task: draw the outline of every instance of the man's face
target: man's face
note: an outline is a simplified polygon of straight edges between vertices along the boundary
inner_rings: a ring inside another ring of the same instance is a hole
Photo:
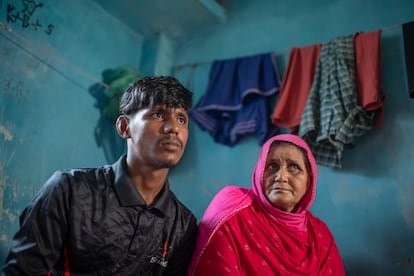
[[[155,105],[152,109],[146,108],[140,110],[134,114],[128,116],[128,127],[129,131],[128,148],[128,157],[138,161],[143,166],[159,168],[167,168],[176,165],[182,157],[188,138],[188,112],[183,108],[172,108],[162,104],[160,105]]]

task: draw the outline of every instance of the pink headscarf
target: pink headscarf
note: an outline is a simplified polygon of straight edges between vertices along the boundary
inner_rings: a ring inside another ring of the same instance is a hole
[[[202,253],[209,239],[223,222],[234,214],[239,210],[249,205],[256,198],[262,208],[268,213],[271,218],[278,221],[300,230],[306,231],[306,217],[305,213],[311,206],[315,198],[316,188],[317,166],[311,151],[305,141],[296,135],[286,134],[281,134],[271,138],[263,145],[255,168],[252,177],[252,189],[243,188],[234,186],[228,186],[222,189],[213,199],[205,212],[200,224],[200,230],[198,235],[197,242],[192,261],[188,270],[188,275],[193,275],[195,268]],[[292,143],[306,151],[311,170],[308,188],[307,192],[300,202],[296,213],[290,213],[282,211],[271,205],[263,193],[262,184],[262,179],[267,157],[271,146],[276,141],[283,141]]]
[[[259,156],[258,161],[253,173],[252,180],[253,185],[252,189],[255,198],[259,199],[260,204],[269,214],[272,219],[281,221],[288,225],[296,228],[300,230],[306,230],[306,218],[305,211],[310,208],[315,198],[316,192],[317,170],[316,162],[312,153],[305,141],[298,136],[290,134],[281,134],[271,138],[263,145]],[[308,188],[307,192],[299,203],[296,213],[290,213],[282,211],[273,206],[267,199],[263,191],[262,180],[267,158],[272,144],[277,141],[283,141],[291,143],[306,151],[307,157],[310,167]]]

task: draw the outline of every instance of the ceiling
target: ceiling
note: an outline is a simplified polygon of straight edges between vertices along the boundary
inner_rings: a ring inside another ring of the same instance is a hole
[[[135,31],[146,37],[154,36],[161,32],[165,33],[174,39],[178,39],[212,25],[220,25],[226,21],[226,12],[222,4],[223,1],[213,0],[120,0],[116,1],[100,0],[96,0],[102,7],[115,17],[119,19]]]

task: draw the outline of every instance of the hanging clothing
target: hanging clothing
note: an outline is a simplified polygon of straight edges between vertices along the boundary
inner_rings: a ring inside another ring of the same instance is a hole
[[[209,83],[206,92],[194,108],[190,111],[190,115],[202,129],[208,131],[215,141],[230,146],[234,146],[242,136],[253,133],[257,133],[261,144],[268,138],[271,128],[270,113],[267,98],[279,91],[280,85],[279,77],[274,55],[270,53],[239,58],[215,61],[212,63],[209,79]]]
[[[406,23],[402,25],[404,45],[405,55],[405,59],[406,73],[408,84],[409,96],[414,99],[414,21]]]
[[[369,116],[371,116],[376,123],[376,128],[381,125],[383,114],[383,107],[385,96],[381,88],[381,51],[380,46],[381,34],[381,30],[376,30],[371,32],[365,32],[357,33],[355,37],[354,44],[356,64],[356,84],[358,105],[362,107],[366,111]]]
[[[283,134],[272,137],[263,146],[252,177],[252,189],[233,186],[227,186],[216,195],[208,207],[199,225],[199,231],[196,246],[188,272],[192,276],[231,275],[239,276],[286,275],[331,275],[340,276],[345,275],[343,264],[333,236],[325,223],[313,215],[309,210],[315,198],[316,193],[317,171],[316,163],[311,151],[304,141],[297,136],[289,134]],[[267,199],[263,192],[262,183],[263,175],[266,165],[266,159],[272,145],[276,141],[284,141],[292,143],[307,152],[309,182],[307,191],[299,203],[296,213],[284,212],[274,207]]]
[[[317,44],[300,48],[291,48],[287,67],[284,75],[278,100],[272,115],[272,123],[280,127],[289,128],[291,133],[297,133],[303,111],[311,88],[316,67],[319,58],[320,50],[322,44]]]
[[[371,117],[357,103],[355,72],[354,34],[333,39],[330,42],[323,44],[315,75],[314,81],[302,116],[299,130],[299,134],[309,145],[316,159],[319,164],[338,168],[342,167],[341,158],[345,146],[351,146],[355,143],[355,138],[360,136],[368,130],[373,128],[373,122]]]

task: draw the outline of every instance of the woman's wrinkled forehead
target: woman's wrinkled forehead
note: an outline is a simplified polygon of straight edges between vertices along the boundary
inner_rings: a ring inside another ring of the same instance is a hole
[[[281,146],[285,145],[290,146],[294,148],[299,152],[306,167],[308,174],[312,174],[310,163],[306,149],[303,148],[294,143],[282,140],[274,140],[270,145],[269,149],[267,153],[267,159],[277,151]]]
[[[306,142],[299,137],[295,135],[287,134],[281,134],[273,137],[266,141],[266,143],[262,146],[261,155],[267,155],[270,149],[273,144],[282,143],[287,143],[291,144],[295,146],[302,151],[305,158],[307,158],[310,163],[312,163],[313,159],[314,159],[311,151]]]

